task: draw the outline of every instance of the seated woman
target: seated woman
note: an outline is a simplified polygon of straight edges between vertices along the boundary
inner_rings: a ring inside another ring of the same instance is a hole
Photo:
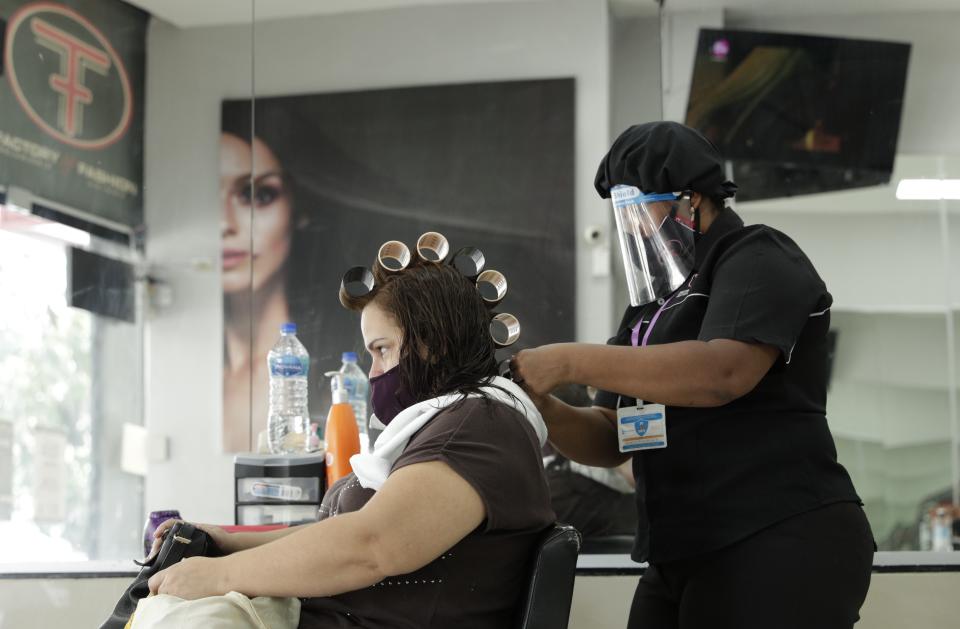
[[[374,413],[386,427],[373,453],[352,458],[354,472],[333,485],[323,499],[319,522],[266,533],[227,533],[217,527],[202,525],[228,555],[224,557],[188,559],[152,577],[150,590],[191,599],[236,591],[248,596],[302,597],[300,627],[508,627],[514,622],[518,605],[527,585],[529,562],[541,532],[555,521],[539,452],[547,434],[539,413],[521,388],[496,375],[495,345],[489,333],[490,314],[474,284],[449,265],[422,263],[382,279],[364,299],[346,299],[345,306],[361,310],[361,332],[373,362],[370,372]],[[158,528],[158,540],[170,524]]]

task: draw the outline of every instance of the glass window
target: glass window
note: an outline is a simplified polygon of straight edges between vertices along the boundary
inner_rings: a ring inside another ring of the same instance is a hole
[[[251,1],[230,3],[216,19],[227,36],[206,51],[180,50],[175,68],[158,62],[171,56],[170,48],[153,55],[153,41],[168,42],[189,27],[203,41],[201,11],[166,7],[164,3],[93,0],[60,4],[0,0],[0,27],[4,28],[4,60],[0,96],[0,390],[0,564],[128,559],[143,556],[142,530],[147,511],[178,506],[161,495],[148,499],[149,473],[176,495],[193,489],[172,478],[168,445],[171,432],[190,433],[172,425],[170,418],[190,411],[182,404],[157,413],[147,409],[148,381],[185,370],[184,326],[176,325],[151,338],[151,326],[165,318],[176,298],[191,304],[190,279],[211,278],[214,265],[186,241],[197,229],[178,212],[197,214],[192,199],[178,193],[184,146],[169,147],[167,129],[202,120],[211,131],[209,149],[215,174],[219,100],[214,100],[204,119],[193,90],[175,85],[179,70],[204,60],[207,85],[231,69],[230,85],[216,86],[227,96],[249,100],[251,89]],[[177,349],[178,361],[151,371],[149,341]],[[170,238],[163,238],[170,225],[149,218],[158,211],[181,221]],[[210,231],[215,242],[219,215],[210,212]],[[205,180],[212,198],[216,197],[216,176]],[[138,7],[153,4],[164,14],[155,16]],[[223,507],[231,507],[228,484],[224,489]],[[204,307],[217,312],[219,299]],[[170,248],[171,239],[188,246]],[[195,325],[198,334],[216,335]]]
[[[81,264],[79,258],[92,243],[88,234],[3,206],[0,221],[0,300],[6,305],[0,323],[0,380],[4,393],[0,399],[0,460],[13,463],[0,468],[0,562],[85,560],[131,556],[136,550],[136,529],[142,513],[142,478],[120,469],[123,423],[142,424],[142,320],[137,309],[136,284],[111,277],[109,285],[92,281],[102,269]],[[123,321],[76,306],[81,303],[105,313],[104,304],[126,302],[131,321]],[[72,239],[66,243],[57,234]]]

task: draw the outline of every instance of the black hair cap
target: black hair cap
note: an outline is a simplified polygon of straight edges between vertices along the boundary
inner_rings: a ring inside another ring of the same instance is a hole
[[[726,179],[723,159],[715,145],[695,129],[673,122],[659,121],[632,126],[621,134],[601,161],[595,180],[595,187],[602,198],[610,198],[610,188],[617,185],[633,185],[645,193],[659,193],[693,191],[715,198],[723,199],[734,196],[737,190],[736,184]]]

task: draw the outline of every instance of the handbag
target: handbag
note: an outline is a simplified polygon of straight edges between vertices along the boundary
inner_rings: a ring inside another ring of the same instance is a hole
[[[159,551],[143,563],[135,561],[142,568],[137,576],[121,597],[110,616],[103,623],[99,629],[124,629],[136,608],[139,601],[149,594],[148,580],[155,574],[177,563],[185,558],[197,556],[218,557],[224,554],[208,533],[187,522],[176,522],[165,534]]]

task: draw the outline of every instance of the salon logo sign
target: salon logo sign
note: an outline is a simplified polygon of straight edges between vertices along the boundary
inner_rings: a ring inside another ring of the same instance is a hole
[[[127,72],[118,54],[106,37],[94,24],[71,8],[51,2],[37,2],[25,5],[10,18],[3,55],[11,88],[24,112],[44,133],[68,145],[82,149],[99,150],[112,145],[125,135],[132,119],[133,97]]]

